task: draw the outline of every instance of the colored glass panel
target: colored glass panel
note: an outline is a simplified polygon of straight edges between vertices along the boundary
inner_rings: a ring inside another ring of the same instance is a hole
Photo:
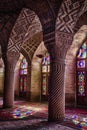
[[[83,59],[81,58],[86,58],[87,48],[87,46],[85,42],[80,48],[79,52],[78,53],[77,58]]]
[[[43,57],[42,61],[42,65],[46,65],[50,64],[50,56],[48,52],[47,52],[45,56]]]
[[[27,74],[27,69],[24,69],[23,74]]]
[[[42,89],[42,95],[46,95],[46,74],[43,74],[43,78]]]
[[[23,82],[23,79],[21,77],[20,82],[20,89],[21,93],[23,89],[23,84],[22,86]]]
[[[48,70],[46,71],[50,72],[50,65],[48,65]]]
[[[79,82],[84,82],[85,78],[85,72],[78,72],[78,76]]]
[[[78,77],[78,96],[85,96],[86,94],[86,88],[85,90],[86,84],[86,79],[85,81],[86,77],[85,79],[86,73],[85,74],[86,65],[87,51],[87,46],[85,42],[80,48],[78,53],[77,56],[77,63]]]
[[[20,75],[27,75],[27,70],[28,64],[26,59],[24,58],[22,61],[21,65],[20,66]]]
[[[42,60],[42,95],[47,96],[48,94],[48,77],[50,70],[50,56],[48,52],[46,52],[46,53]]]
[[[47,63],[48,64],[50,64],[50,56],[48,52],[46,53]]]
[[[85,60],[80,60],[78,61],[77,62],[77,68],[85,68]]]
[[[48,52],[47,52],[45,56],[44,58],[43,56],[42,63],[42,72],[50,72],[50,56]]]
[[[85,96],[85,90],[83,85],[79,86],[79,94],[77,95],[81,96]]]
[[[24,98],[26,94],[27,84],[27,80],[26,82],[27,78],[28,66],[28,65],[27,61],[24,57],[20,65],[20,87],[19,85],[20,89],[20,94],[19,92],[20,97],[23,97]]]
[[[78,96],[85,96],[85,72],[84,71],[82,72],[78,72]]]
[[[26,92],[26,88],[27,84],[26,86],[27,81],[26,83],[26,76],[24,79],[24,92]]]
[[[42,65],[46,65],[46,58],[45,56],[42,60]]]
[[[45,65],[43,66],[42,67],[42,72],[47,72],[47,66]]]

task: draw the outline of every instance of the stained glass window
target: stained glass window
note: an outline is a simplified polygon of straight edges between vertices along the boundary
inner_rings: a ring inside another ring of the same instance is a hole
[[[46,52],[46,53],[42,60],[42,95],[47,96],[48,96],[48,82],[50,70],[50,56],[48,52]]]
[[[87,46],[85,42],[80,48],[78,53],[77,56],[77,81],[78,79],[77,84],[78,88],[77,86],[78,90],[78,96],[85,96],[86,94],[86,77],[85,79],[86,73],[86,66],[87,52]]]
[[[42,95],[46,95],[46,85],[47,83],[46,78],[46,74],[43,74],[43,75],[42,79],[43,77],[42,87],[43,85],[42,90]]]
[[[78,60],[77,63],[77,67],[80,68],[85,68],[85,60]]]
[[[23,80],[20,76],[20,92],[24,91],[21,89],[23,89],[22,84],[23,84]]]
[[[50,56],[48,52],[47,52],[45,56],[43,57],[42,62],[42,72],[49,72],[50,70]]]
[[[27,87],[27,78],[28,68],[28,64],[26,59],[24,57],[20,65],[20,76],[19,89],[19,93],[20,97],[26,98],[25,97],[25,96],[27,89],[26,91]]]
[[[80,48],[79,52],[78,53],[77,58],[81,59],[86,58],[87,48],[87,46],[85,42]]]
[[[20,75],[26,75],[27,74],[27,70],[28,64],[26,59],[24,57],[23,59],[20,66]]]
[[[83,70],[82,72],[78,72],[78,87],[79,85],[78,92],[78,96],[85,96],[85,72]]]

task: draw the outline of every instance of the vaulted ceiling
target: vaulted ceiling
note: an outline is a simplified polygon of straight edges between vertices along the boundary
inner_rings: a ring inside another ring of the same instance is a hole
[[[17,21],[17,20],[20,15],[23,8],[26,8],[32,10],[37,15],[40,20],[42,27],[44,39],[45,42],[47,42],[46,44],[54,43],[55,41],[54,42],[55,33],[54,35],[55,25],[56,27],[56,32],[58,40],[58,47],[60,41],[63,45],[61,46],[63,47],[65,39],[61,41],[62,37],[65,37],[61,35],[67,35],[66,37],[66,41],[67,41],[65,45],[71,43],[71,37],[69,38],[70,35],[73,35],[76,22],[78,23],[78,27],[79,26],[87,23],[83,23],[84,20],[87,21],[86,19],[87,13],[85,13],[87,10],[87,0],[2,0],[2,1],[0,0],[0,43],[2,47],[2,51],[5,52],[8,45],[9,38],[11,33],[15,23],[19,25]],[[23,19],[25,16],[27,21],[28,21],[26,16],[24,12]],[[84,13],[84,18],[80,15],[83,15]],[[82,23],[80,22],[81,20],[82,22]],[[81,16],[82,18],[79,17]],[[70,38],[70,43],[69,41]],[[25,31],[24,29],[23,31]]]
[[[53,6],[56,10],[55,5],[60,5],[63,0],[54,0],[56,1],[52,0],[43,0],[45,1],[41,0],[0,0],[0,13],[11,13],[16,12],[20,10],[24,7],[29,7],[34,9],[36,8],[32,8],[36,6],[37,8],[39,6],[40,8],[40,4],[42,8],[43,7],[49,6],[49,7],[52,11],[53,13],[53,8],[52,10]],[[46,2],[46,6],[45,4]]]
[[[23,0],[2,0],[4,1],[0,0],[0,13],[8,13],[9,11],[9,13],[18,11],[19,10],[24,6],[24,4]]]

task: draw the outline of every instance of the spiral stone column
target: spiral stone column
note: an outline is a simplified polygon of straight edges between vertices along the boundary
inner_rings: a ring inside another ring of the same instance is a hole
[[[3,107],[5,108],[9,108],[13,107],[14,101],[14,73],[16,62],[17,64],[18,57],[17,53],[14,52],[9,55],[5,55],[4,59],[5,69],[4,85],[4,88],[3,93],[4,91],[3,98]]]
[[[65,109],[65,97],[64,82],[64,78],[65,64],[64,60],[58,59],[56,61],[52,61],[50,66],[51,66],[50,78],[49,83],[49,96],[48,111],[48,121],[62,121],[64,119]]]

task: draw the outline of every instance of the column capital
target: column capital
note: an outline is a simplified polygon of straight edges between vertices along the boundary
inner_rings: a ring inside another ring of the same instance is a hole
[[[15,66],[19,58],[20,54],[17,52],[16,52],[12,51],[14,52],[10,51],[8,52],[7,53],[7,63],[6,63],[8,67],[9,71],[14,72]]]
[[[20,53],[13,51],[8,51],[7,54],[7,58],[10,60],[15,60],[13,59],[18,60],[19,56],[20,58]]]
[[[50,64],[64,64],[65,66],[65,59],[61,58],[58,58],[54,60],[51,60]]]

